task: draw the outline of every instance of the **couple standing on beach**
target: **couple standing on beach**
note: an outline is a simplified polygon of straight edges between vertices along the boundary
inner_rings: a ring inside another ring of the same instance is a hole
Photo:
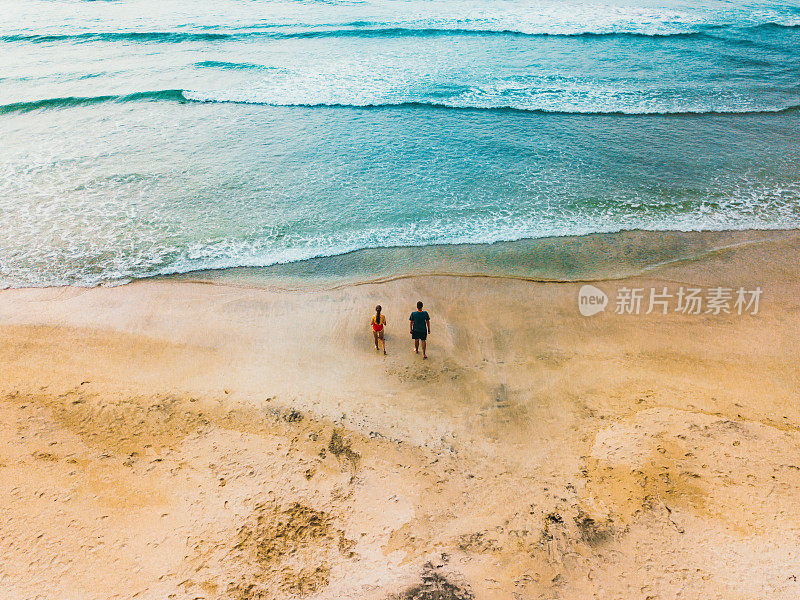
[[[423,311],[423,303],[419,300],[416,305],[418,309],[411,313],[409,321],[410,323],[410,331],[414,344],[414,352],[418,354],[421,342],[423,359],[427,359],[426,348],[426,344],[427,336],[430,332],[430,319],[427,311]],[[384,332],[385,327],[387,324],[386,317],[381,313],[382,309],[381,305],[377,305],[375,315],[371,318],[371,323],[376,350],[379,350],[379,341],[382,346],[384,355],[386,355]]]

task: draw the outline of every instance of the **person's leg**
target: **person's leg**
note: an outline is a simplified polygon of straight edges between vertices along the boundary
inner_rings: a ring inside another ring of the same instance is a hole
[[[425,360],[427,358],[426,351],[426,340],[422,340],[421,345],[422,345],[422,349],[423,357]]]
[[[419,352],[419,344],[420,340],[415,338],[414,341],[414,352],[418,354]]]
[[[379,349],[378,342],[379,339],[378,332],[377,332],[373,330],[374,342],[376,350],[376,351]]]
[[[379,337],[382,347],[384,356],[385,355],[387,354],[385,344],[385,339],[383,331],[381,331]]]

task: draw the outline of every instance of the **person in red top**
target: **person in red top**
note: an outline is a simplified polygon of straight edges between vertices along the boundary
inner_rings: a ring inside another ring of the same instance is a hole
[[[384,355],[388,354],[385,347],[384,330],[387,323],[385,316],[381,314],[382,306],[378,304],[375,309],[377,313],[371,318],[371,323],[376,351],[379,350],[379,340],[382,346]]]

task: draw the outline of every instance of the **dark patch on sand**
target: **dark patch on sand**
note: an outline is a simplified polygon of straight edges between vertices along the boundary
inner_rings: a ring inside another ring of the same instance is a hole
[[[602,543],[612,537],[613,531],[610,522],[599,523],[594,519],[584,514],[580,513],[575,517],[575,521],[582,540],[590,545],[597,545]]]
[[[344,438],[338,430],[334,430],[328,445],[327,450],[332,454],[338,458],[343,458],[351,463],[353,469],[354,471],[357,467],[360,455],[352,449],[350,440]]]
[[[465,586],[461,587],[450,581],[436,569],[432,563],[425,563],[421,577],[421,583],[415,585],[398,595],[391,595],[388,600],[474,600],[474,594]]]
[[[319,592],[329,585],[331,562],[338,554],[353,559],[355,542],[346,538],[343,531],[335,527],[333,517],[322,511],[295,502],[285,506],[269,503],[257,505],[251,519],[238,530],[238,542],[233,549],[237,562],[246,569],[237,581],[229,582],[228,593],[239,600],[275,600],[291,595],[305,595]]]

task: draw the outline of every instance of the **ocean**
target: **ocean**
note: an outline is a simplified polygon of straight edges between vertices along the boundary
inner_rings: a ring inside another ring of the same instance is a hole
[[[499,242],[635,230],[682,230],[800,229],[800,4],[792,2],[680,1],[354,0],[100,0],[0,0],[0,283],[13,286],[116,284],[151,276],[235,267],[265,267],[371,249]]]

